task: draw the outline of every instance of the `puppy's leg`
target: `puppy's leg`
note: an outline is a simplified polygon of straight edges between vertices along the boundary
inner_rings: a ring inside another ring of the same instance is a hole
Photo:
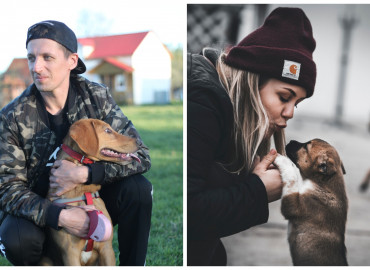
[[[284,156],[280,155],[277,155],[279,156],[275,159],[274,163],[278,168],[280,172],[283,184],[283,186],[282,197],[286,196],[290,194],[299,192],[299,187],[302,181],[302,178],[300,174],[299,170],[293,162],[288,158]]]
[[[282,197],[281,209],[282,213],[286,219],[290,219],[295,216],[299,215],[299,190],[302,183],[302,178],[298,168],[296,166],[290,159],[284,156],[280,155],[275,159],[275,164],[278,168],[280,172],[283,184]]]

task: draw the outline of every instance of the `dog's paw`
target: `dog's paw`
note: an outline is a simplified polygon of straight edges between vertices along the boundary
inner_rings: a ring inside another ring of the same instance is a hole
[[[280,170],[280,168],[282,169],[288,167],[289,167],[292,162],[288,157],[278,154],[278,155],[275,160],[274,163]]]
[[[284,185],[283,191],[283,195],[298,191],[298,182],[300,178],[300,173],[298,169],[294,163],[287,157],[286,156],[278,155],[275,160],[274,163],[277,167],[279,169],[282,181]]]

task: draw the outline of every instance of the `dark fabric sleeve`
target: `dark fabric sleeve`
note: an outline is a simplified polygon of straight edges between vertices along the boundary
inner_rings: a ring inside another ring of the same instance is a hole
[[[188,239],[205,239],[218,238],[231,235],[259,224],[267,222],[268,216],[268,205],[266,189],[259,177],[253,174],[249,175],[239,175],[230,173],[223,169],[216,161],[216,156],[219,148],[223,130],[222,111],[218,105],[220,102],[206,88],[188,92],[188,103],[187,166],[188,172],[187,183]]]
[[[56,205],[55,204],[51,204],[47,209],[46,214],[46,221],[45,219],[46,226],[48,226],[52,228],[57,230],[60,229],[58,226],[59,217],[60,213],[65,207]]]
[[[88,185],[89,184],[102,184],[104,180],[105,176],[105,165],[102,163],[96,162],[98,163],[95,163],[87,165],[89,168],[89,176],[88,181],[84,184]]]

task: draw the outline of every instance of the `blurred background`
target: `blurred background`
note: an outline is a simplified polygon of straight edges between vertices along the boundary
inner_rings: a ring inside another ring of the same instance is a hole
[[[313,28],[313,34],[317,44],[313,57],[317,65],[317,78],[314,96],[299,104],[294,117],[288,124],[286,131],[287,141],[293,139],[304,142],[314,138],[321,138],[335,146],[341,156],[347,172],[345,179],[349,204],[349,209],[346,234],[347,257],[350,265],[370,265],[368,250],[370,243],[370,215],[368,209],[370,205],[370,191],[360,192],[359,186],[370,168],[370,93],[368,80],[370,72],[369,60],[370,56],[370,5],[324,4],[310,4],[286,5],[266,4],[204,5],[192,4],[187,6],[187,52],[198,53],[207,46],[223,49],[236,44],[251,32],[260,26],[271,11],[280,6],[289,6],[302,8],[310,20]],[[222,239],[227,249],[229,265],[292,265],[287,240],[287,224],[280,212],[280,201],[270,204],[270,215],[268,223],[226,238]]]
[[[162,6],[160,1],[154,4],[149,1],[140,2],[126,1],[118,2],[113,0],[99,1],[78,1],[68,0],[52,7],[48,1],[42,0],[36,0],[31,2],[7,1],[1,4],[1,14],[0,18],[2,42],[0,53],[0,108],[21,93],[32,81],[27,68],[25,41],[28,28],[35,23],[45,20],[55,20],[62,21],[74,31],[78,39],[78,53],[88,68],[84,75],[89,79],[106,84],[111,90],[118,103],[123,104],[167,104],[175,100],[182,101],[182,50],[184,34],[177,30],[183,26],[184,20],[178,20],[179,14],[184,14],[185,5],[176,5],[169,3]]]
[[[75,32],[78,40],[78,53],[87,67],[87,71],[81,75],[93,81],[106,84],[110,89],[114,98],[124,113],[134,124],[144,142],[150,149],[152,167],[145,175],[154,187],[152,221],[146,264],[150,266],[181,266],[183,262],[183,147],[183,46],[185,38],[185,20],[186,4],[158,0],[154,2],[149,1],[81,0],[77,1],[69,0],[54,2],[46,0],[34,0],[32,1],[2,1],[0,5],[0,34],[1,38],[0,51],[0,109],[21,93],[26,87],[32,83],[26,58],[27,52],[25,46],[27,31],[31,25],[44,20],[57,20],[63,22]],[[118,244],[115,236],[113,245],[118,263]],[[0,257],[0,265],[9,265],[6,259]]]

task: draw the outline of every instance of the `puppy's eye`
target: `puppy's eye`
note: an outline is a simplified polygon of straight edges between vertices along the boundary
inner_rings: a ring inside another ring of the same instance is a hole
[[[320,171],[320,172],[325,173],[327,173],[327,164],[325,163],[321,163],[321,165],[320,163],[318,167]]]
[[[112,130],[108,128],[106,128],[105,131],[106,133],[111,134],[112,132]]]

